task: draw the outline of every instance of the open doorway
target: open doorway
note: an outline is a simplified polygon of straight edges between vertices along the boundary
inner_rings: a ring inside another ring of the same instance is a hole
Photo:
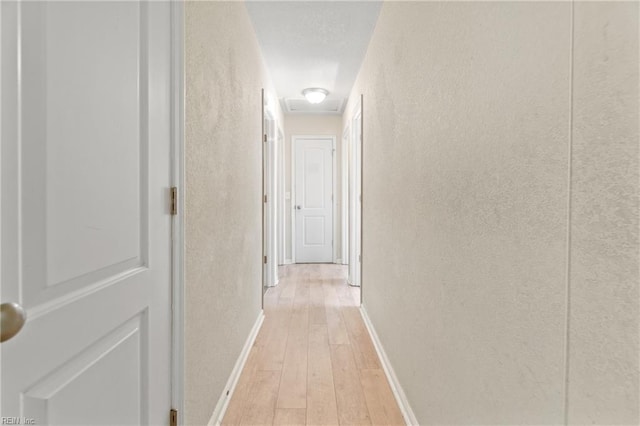
[[[263,278],[262,283],[263,293],[270,287],[277,286],[279,279],[278,270],[280,247],[280,232],[279,207],[282,203],[282,195],[279,183],[282,166],[280,165],[282,136],[281,124],[277,118],[277,100],[270,92],[263,90],[262,96],[263,102],[263,191],[262,201],[263,239]]]

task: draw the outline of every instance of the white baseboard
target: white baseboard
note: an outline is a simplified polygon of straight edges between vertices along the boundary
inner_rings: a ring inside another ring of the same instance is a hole
[[[354,287],[361,287],[358,285],[354,285],[350,277],[347,277],[347,282],[349,286]]]
[[[285,265],[289,265],[295,263],[291,260],[293,259],[285,259],[284,263]]]
[[[231,398],[234,392],[241,374],[262,324],[264,320],[264,312],[261,310],[259,315],[255,323],[236,362],[221,396],[218,401],[211,417],[208,423],[208,426],[219,426],[221,423]]]
[[[360,308],[361,315],[372,339],[375,348],[381,362],[384,371],[393,393],[406,423],[411,426],[420,426],[413,412],[402,388],[378,337],[363,305]]]
[[[336,259],[335,263],[338,264],[342,264],[342,259],[338,258],[340,259]]]

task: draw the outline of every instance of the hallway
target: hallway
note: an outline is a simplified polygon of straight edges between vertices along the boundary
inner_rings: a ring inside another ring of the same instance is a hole
[[[223,425],[294,424],[326,425],[363,424],[393,425],[404,424],[403,420],[359,311],[360,289],[346,285],[346,266],[323,264],[301,264],[281,267],[280,285],[268,290],[264,300],[265,320],[255,342],[224,417]]]

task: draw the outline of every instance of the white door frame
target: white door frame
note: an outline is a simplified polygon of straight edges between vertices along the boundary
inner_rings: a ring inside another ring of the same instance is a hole
[[[349,249],[348,263],[349,265],[348,283],[353,286],[357,286],[361,287],[362,281],[362,229],[363,207],[363,176],[362,172],[363,158],[363,144],[362,95],[349,118],[350,135],[349,158]],[[354,206],[353,211],[350,206]],[[355,136],[359,133],[359,137]]]
[[[349,262],[349,169],[350,137],[351,126],[349,122],[343,132],[342,138],[341,173],[341,247],[341,263],[347,265]]]
[[[278,265],[285,265],[285,249],[286,233],[285,200],[285,160],[284,137],[283,132],[280,126],[277,126],[277,147],[278,165],[277,169],[278,183],[278,201],[276,218],[278,219],[279,230],[278,235]]]
[[[332,209],[333,213],[332,230],[333,241],[332,246],[332,262],[336,263],[336,256],[335,243],[337,236],[335,223],[336,219],[336,204],[335,200],[336,188],[336,157],[335,153],[336,143],[336,137],[324,135],[292,135],[291,138],[291,260],[294,265],[296,263],[295,226],[295,185],[296,181],[295,164],[295,148],[297,140],[312,139],[318,139],[331,140],[332,144]]]
[[[184,267],[185,251],[184,205],[185,183],[184,127],[185,117],[185,92],[184,83],[185,79],[184,62],[184,1],[171,1],[171,52],[172,56],[171,61],[171,112],[172,154],[171,177],[172,185],[176,187],[178,195],[177,204],[177,215],[173,215],[172,226],[172,336],[171,361],[172,365],[171,384],[171,400],[172,408],[178,411],[178,423],[183,424],[184,408],[184,325],[185,302],[184,293],[185,272]]]
[[[263,126],[263,201],[263,256],[267,256],[267,262],[263,264],[263,293],[266,288],[276,286],[278,282],[278,249],[277,245],[278,233],[277,208],[279,196],[279,191],[277,183],[277,176],[278,158],[277,154],[278,146],[277,130],[278,126],[276,113],[273,109],[274,101],[270,94],[263,89],[263,107],[264,113]]]

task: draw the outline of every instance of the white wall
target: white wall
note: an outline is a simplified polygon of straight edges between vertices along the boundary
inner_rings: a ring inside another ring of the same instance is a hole
[[[640,318],[639,265],[639,129],[639,3],[598,3],[576,2],[573,63],[573,130],[570,219],[570,289],[568,395],[568,418],[571,424],[640,424],[639,329]]]
[[[549,3],[499,2],[385,2],[347,109],[364,93],[363,302],[420,424],[561,424],[566,416],[571,424],[638,424],[639,275],[638,270],[638,3],[580,3],[560,2]]]
[[[334,195],[334,201],[336,204],[336,217],[334,217],[335,236],[334,241],[337,259],[342,259],[340,235],[341,229],[341,169],[342,117],[335,115],[295,115],[291,114],[284,116],[285,146],[285,165],[286,169],[285,180],[285,191],[290,193],[292,199],[291,186],[291,150],[292,136],[297,135],[313,135],[332,136],[336,137],[336,192]],[[291,219],[292,208],[291,199],[285,201],[285,216],[286,242],[285,259],[292,260]]]
[[[184,424],[202,425],[208,422],[216,404],[223,393],[225,384],[245,342],[261,310],[262,254],[261,242],[262,158],[261,87],[271,87],[244,2],[187,2],[185,6],[186,41],[185,50],[186,78],[186,234],[185,403]]]

